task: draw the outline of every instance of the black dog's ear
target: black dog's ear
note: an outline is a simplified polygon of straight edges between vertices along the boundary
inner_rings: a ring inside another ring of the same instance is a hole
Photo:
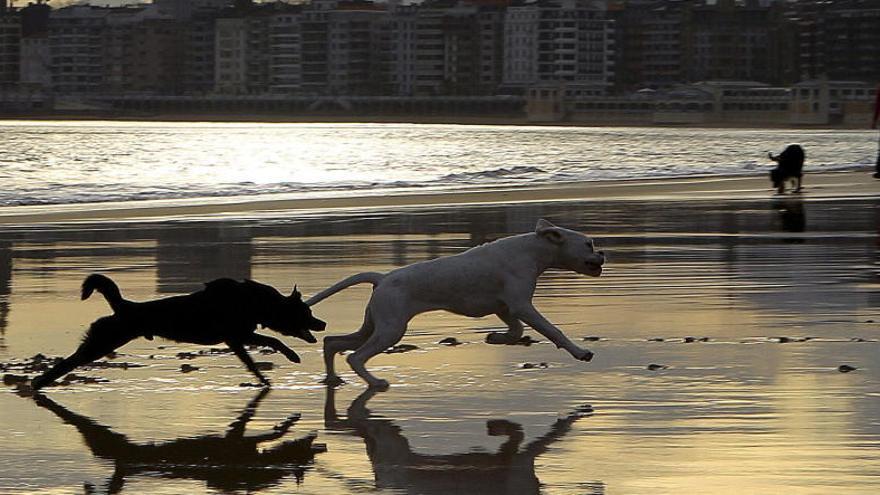
[[[300,292],[297,290],[297,286],[295,285],[291,294],[289,297],[292,298],[299,300],[302,300],[302,296]]]

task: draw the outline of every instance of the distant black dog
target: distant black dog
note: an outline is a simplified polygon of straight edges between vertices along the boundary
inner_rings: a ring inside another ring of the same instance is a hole
[[[784,193],[786,181],[793,179],[796,183],[796,187],[792,192],[800,192],[802,184],[802,171],[805,158],[805,153],[802,147],[796,144],[792,144],[787,146],[783,152],[777,156],[768,152],[768,157],[772,160],[778,163],[777,167],[770,171],[770,175],[773,186],[779,194]]]
[[[78,367],[95,361],[136,338],[143,337],[151,340],[156,335],[174,341],[209,345],[226,343],[230,348],[263,385],[269,385],[269,381],[262,375],[245,349],[247,344],[271,347],[280,352],[292,362],[300,362],[299,356],[278,339],[254,333],[258,325],[274,330],[284,335],[298,337],[310,343],[317,342],[309,330],[322,331],[326,326],[325,322],[313,317],[310,308],[301,300],[301,295],[295,288],[290,296],[284,296],[272,287],[249,280],[241,282],[229,279],[220,279],[207,283],[203,290],[190,294],[143,302],[134,302],[123,299],[117,286],[109,277],[93,274],[86,278],[82,286],[82,299],[86,299],[96,290],[104,296],[114,311],[113,315],[100,318],[92,323],[83,341],[74,353],[31,382],[33,389],[38,390]]]

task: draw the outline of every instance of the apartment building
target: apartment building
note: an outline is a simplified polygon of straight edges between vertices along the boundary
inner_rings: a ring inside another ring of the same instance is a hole
[[[615,76],[615,84],[619,91],[632,91],[647,87],[654,88],[665,88],[686,80],[685,71],[685,53],[690,48],[689,35],[690,26],[687,5],[689,0],[671,0],[665,1],[644,0],[633,2],[617,2],[611,6],[609,14],[615,21],[615,29],[617,69]]]
[[[507,2],[484,4],[479,5],[476,15],[479,29],[478,54],[478,78],[474,93],[481,95],[493,95],[498,93],[504,77],[505,19],[505,10],[507,6]]]
[[[383,89],[387,87],[388,71],[388,48],[385,43],[391,39],[378,34],[387,27],[389,14],[386,8],[382,5],[366,1],[346,1],[338,3],[327,15],[327,87],[331,95],[371,95],[382,94]]]
[[[20,10],[21,18],[21,29],[22,35],[20,47],[20,82],[25,88],[34,89],[42,89],[50,87],[51,83],[50,62],[51,53],[49,48],[48,31],[48,22],[51,9],[48,5],[33,3]]]
[[[614,51],[613,29],[614,23],[607,15],[606,2],[586,0],[539,1],[539,9],[537,55],[537,74],[539,83],[563,82],[569,84],[575,84],[602,94],[611,84],[614,73]]]
[[[880,0],[806,1],[800,0],[792,3],[788,15],[791,22],[797,29],[798,48],[797,52],[800,79],[824,78],[862,80],[871,82],[880,81]]]
[[[18,83],[20,75],[20,68],[19,66],[22,34],[20,17],[17,13],[8,11],[4,2],[0,8],[0,86],[10,86]]]
[[[175,18],[161,12],[155,5],[114,8],[108,11],[103,29],[104,41],[104,81],[101,90],[106,93],[121,93],[128,92],[162,94],[176,94],[182,91],[183,61],[183,54],[181,50],[185,36],[180,24]]]
[[[688,81],[720,80],[750,80],[771,83],[779,83],[793,74],[794,60],[787,48],[791,45],[786,39],[786,31],[780,29],[783,12],[782,3],[762,4],[755,0],[740,4],[730,0],[720,0],[715,4],[698,5],[690,9],[688,22],[691,48],[685,53],[686,77]]]
[[[447,26],[445,18],[447,5],[440,2],[431,2],[420,5],[412,5],[400,7],[394,11],[392,29],[395,34],[392,72],[395,89],[395,94],[402,96],[431,96],[444,94],[446,75],[446,57],[444,28]]]
[[[295,94],[300,91],[302,83],[302,64],[301,53],[302,49],[301,16],[301,11],[297,9],[281,13],[276,13],[270,16],[268,30],[268,70],[269,74],[268,89],[271,94]]]
[[[181,49],[183,60],[183,90],[185,94],[203,94],[213,91],[215,82],[215,27],[217,11],[211,10],[194,11],[189,18],[183,21],[185,38]]]
[[[591,94],[604,94],[613,82],[615,60],[614,20],[608,15],[607,2],[583,0],[540,0],[534,3],[518,6],[512,6],[507,9],[505,22],[504,85],[522,88],[532,86],[551,87],[566,86],[580,93]]]
[[[247,24],[245,18],[234,17],[230,18],[217,18],[215,24],[215,66],[214,73],[215,77],[214,86],[216,92],[230,94],[239,94],[246,93],[247,63],[246,59],[247,49]]]
[[[336,6],[336,1],[326,0],[321,0],[311,3],[302,11],[300,26],[301,34],[301,43],[302,91],[306,94],[313,94],[318,95],[327,94],[329,36],[329,11]]]
[[[62,94],[80,94],[97,92],[103,89],[107,76],[105,69],[105,28],[110,9],[88,5],[76,5],[54,10],[49,20],[48,31],[49,49],[51,54],[49,64],[53,91]]]
[[[504,60],[503,67],[502,84],[507,87],[521,89],[537,82],[537,59],[538,25],[539,11],[536,3],[523,5],[513,5],[507,8],[504,17],[504,43],[503,54]]]

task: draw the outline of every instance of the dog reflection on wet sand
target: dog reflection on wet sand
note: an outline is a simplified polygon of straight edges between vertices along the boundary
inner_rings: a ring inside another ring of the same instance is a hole
[[[245,436],[246,425],[253,417],[259,404],[269,394],[269,389],[263,389],[247,406],[236,420],[232,422],[224,435],[209,435],[178,439],[160,443],[135,444],[125,436],[89,418],[72,412],[42,394],[34,395],[35,402],[77,429],[94,456],[114,462],[114,472],[106,488],[107,493],[113,494],[121,491],[127,478],[147,474],[164,478],[204,480],[208,488],[225,493],[236,491],[254,492],[275,486],[292,474],[298,482],[302,480],[307,466],[312,463],[316,454],[325,450],[321,445],[313,443],[317,436],[314,432],[295,440],[285,441],[267,449],[260,448],[261,444],[281,439],[300,418],[296,413],[276,425],[270,433]]]
[[[523,446],[525,436],[521,425],[507,420],[498,419],[487,421],[487,435],[507,437],[496,453],[479,452],[445,455],[433,455],[414,452],[399,426],[390,419],[372,416],[366,404],[376,393],[376,389],[368,389],[352,402],[344,419],[338,416],[335,405],[335,389],[328,387],[325,405],[325,429],[344,431],[363,438],[374,473],[376,488],[398,490],[407,493],[432,494],[536,494],[540,492],[540,482],[535,471],[535,460],[569,432],[575,421],[592,413],[590,406],[584,406],[555,421],[545,435]],[[602,493],[602,486],[592,490],[585,488],[584,493]]]

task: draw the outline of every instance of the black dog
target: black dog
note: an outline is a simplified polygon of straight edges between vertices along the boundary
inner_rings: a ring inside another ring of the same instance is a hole
[[[93,274],[86,278],[82,286],[82,299],[86,299],[96,290],[104,296],[114,311],[113,315],[100,318],[92,323],[83,341],[75,352],[32,381],[33,390],[39,390],[79,366],[95,361],[136,338],[144,337],[150,340],[156,335],[173,341],[209,345],[226,343],[230,348],[263,385],[269,385],[269,381],[262,375],[245,349],[246,344],[270,347],[280,352],[292,362],[300,362],[299,356],[278,339],[254,333],[259,324],[284,335],[298,337],[310,343],[317,342],[309,330],[322,331],[326,326],[325,322],[313,317],[310,308],[301,300],[301,295],[295,288],[290,296],[284,296],[272,287],[249,280],[242,282],[229,279],[220,279],[207,283],[203,290],[190,294],[143,302],[134,302],[123,299],[117,286],[109,277]]]
[[[787,146],[783,152],[777,156],[768,152],[768,157],[772,160],[778,163],[778,166],[770,172],[771,181],[779,194],[785,193],[785,182],[790,179],[796,180],[796,187],[792,192],[800,192],[801,190],[803,165],[805,160],[805,153],[802,147],[796,144],[792,144]]]

